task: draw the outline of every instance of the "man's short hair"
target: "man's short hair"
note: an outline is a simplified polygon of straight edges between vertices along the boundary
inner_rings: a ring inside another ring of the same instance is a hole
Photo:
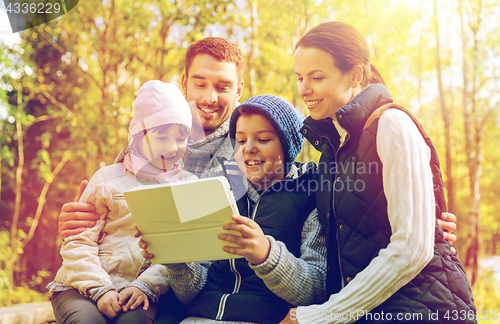
[[[206,37],[190,45],[187,51],[185,61],[185,71],[187,76],[188,74],[190,66],[195,57],[200,54],[207,54],[220,61],[223,61],[235,64],[239,80],[243,79],[243,74],[245,67],[245,63],[243,55],[240,49],[233,43],[221,37]]]

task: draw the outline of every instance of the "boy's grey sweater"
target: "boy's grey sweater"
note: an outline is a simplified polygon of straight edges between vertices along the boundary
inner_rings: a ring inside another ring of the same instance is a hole
[[[321,227],[316,209],[314,209],[304,223],[301,234],[301,255],[299,259],[288,251],[284,243],[277,241],[272,236],[266,236],[271,244],[270,253],[266,261],[258,265],[249,264],[272,292],[289,303],[294,307],[326,302],[326,282],[327,252],[325,236],[321,235]],[[192,262],[191,263],[173,264],[166,265],[171,286],[178,299],[185,305],[189,305],[203,288],[207,279],[207,267],[198,263]],[[215,324],[246,323],[242,322],[217,321],[213,319],[189,317],[184,320],[182,324],[198,323],[203,324]],[[259,194],[248,181],[246,185],[249,199],[255,202],[259,199]],[[299,169],[293,165],[287,177],[295,178],[299,177]]]

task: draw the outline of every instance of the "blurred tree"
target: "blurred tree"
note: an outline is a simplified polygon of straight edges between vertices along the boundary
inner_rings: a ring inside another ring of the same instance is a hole
[[[480,201],[480,181],[483,165],[483,137],[484,127],[489,115],[487,103],[478,99],[478,94],[485,85],[480,79],[483,68],[480,63],[481,49],[481,44],[480,30],[484,28],[483,25],[486,13],[492,9],[488,1],[478,0],[467,1],[459,0],[459,8],[463,48],[463,62],[462,66],[463,78],[463,103],[465,150],[469,178],[470,206],[469,213],[469,229],[466,243],[467,247],[464,262],[470,276],[471,283],[475,284],[478,274],[478,262],[480,251],[480,241],[479,237],[481,224]],[[472,41],[472,48],[469,48],[469,37]],[[471,70],[469,64],[473,65]]]
[[[445,161],[444,168],[446,173],[445,182],[447,197],[447,206],[449,212],[454,213],[455,211],[455,199],[452,167],[451,144],[451,134],[450,111],[451,110],[446,107],[445,92],[443,88],[440,45],[440,36],[438,20],[438,0],[434,0],[434,27],[436,35],[436,61],[437,79],[440,103],[444,129],[445,139]]]
[[[13,297],[18,291],[14,285],[14,272],[19,268],[19,260],[25,251],[25,247],[33,237],[37,228],[45,203],[45,197],[50,186],[55,177],[67,161],[68,157],[62,159],[54,170],[50,170],[50,165],[40,169],[40,182],[44,183],[41,192],[34,190],[27,190],[26,183],[30,183],[30,180],[26,181],[27,172],[25,167],[26,157],[30,157],[31,145],[25,141],[26,135],[40,124],[53,118],[49,115],[43,115],[37,116],[36,107],[32,101],[36,101],[32,90],[33,82],[29,75],[30,67],[22,62],[10,50],[6,50],[2,56],[3,66],[10,70],[9,76],[1,81],[8,81],[11,91],[2,101],[3,107],[7,108],[8,118],[1,120],[0,124],[2,148],[1,155],[8,160],[8,169],[12,169],[11,176],[7,178],[7,184],[11,185],[12,191],[6,190],[5,199],[7,203],[0,206],[1,210],[13,211],[8,232],[6,251],[2,255],[2,259],[0,271],[4,280],[2,286],[6,286],[8,296]],[[22,204],[23,193],[29,197],[33,196],[38,205],[32,204],[26,208],[26,204]],[[21,218],[22,212],[27,212],[36,205],[34,217]],[[1,226],[9,226],[6,219]],[[8,303],[9,298],[1,304]],[[41,149],[38,153],[44,153]],[[28,294],[35,298],[34,294]]]

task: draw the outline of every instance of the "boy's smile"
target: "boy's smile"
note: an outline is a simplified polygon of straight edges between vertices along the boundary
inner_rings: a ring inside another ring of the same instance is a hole
[[[284,160],[284,155],[282,146],[277,134],[270,122],[266,118],[259,114],[242,114],[238,119],[236,125],[236,140],[239,145],[235,158],[241,171],[245,174],[246,178],[259,190],[264,190],[277,181],[281,180],[284,176],[283,164]]]
[[[250,168],[255,167],[263,163],[263,161],[259,160],[247,160],[249,161],[245,161],[246,165]]]

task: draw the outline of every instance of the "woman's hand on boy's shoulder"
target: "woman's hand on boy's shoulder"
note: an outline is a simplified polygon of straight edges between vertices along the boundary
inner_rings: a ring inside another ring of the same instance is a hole
[[[224,233],[220,233],[218,236],[219,239],[238,245],[237,247],[231,246],[224,246],[223,250],[229,253],[239,255],[245,257],[247,261],[253,264],[261,264],[268,258],[270,251],[270,242],[265,236],[260,226],[250,218],[238,215],[233,215],[232,218],[235,223],[228,223],[223,225],[223,230],[230,230],[239,232],[241,236]]]

